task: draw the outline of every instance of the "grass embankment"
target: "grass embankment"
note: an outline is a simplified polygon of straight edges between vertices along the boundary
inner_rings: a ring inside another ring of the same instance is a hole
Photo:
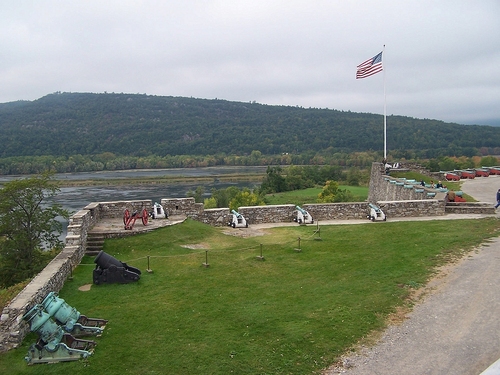
[[[318,373],[374,330],[383,328],[387,318],[397,307],[409,304],[407,298],[412,288],[424,284],[435,268],[494,235],[499,227],[496,219],[446,221],[369,223],[358,225],[321,226],[321,241],[314,240],[316,226],[297,226],[268,229],[264,236],[244,238],[227,235],[223,231],[242,231],[246,229],[215,228],[193,221],[122,239],[106,240],[104,250],[118,259],[142,270],[142,277],[137,283],[92,286],[88,292],[78,291],[80,286],[92,283],[93,258],[85,257],[59,295],[86,316],[110,319],[89,361],[29,366],[22,360],[37,336],[30,334],[19,349],[0,355],[0,374],[75,374],[305,374]],[[205,249],[208,249],[208,268],[201,266],[205,261]],[[153,273],[146,273],[148,254]],[[265,261],[255,258],[260,254],[261,243]],[[297,252],[297,237],[301,238],[301,252]]]
[[[22,290],[30,281],[31,280],[27,280],[25,281],[7,288],[0,288],[0,311],[15,297],[19,294]]]
[[[322,188],[307,188],[309,189],[298,190],[287,192],[270,194],[266,195],[266,202],[271,205],[292,204],[301,205],[311,203],[317,203],[318,195],[322,190]],[[366,200],[368,196],[368,187],[340,185],[339,189],[350,191],[353,195],[355,201],[362,202]]]

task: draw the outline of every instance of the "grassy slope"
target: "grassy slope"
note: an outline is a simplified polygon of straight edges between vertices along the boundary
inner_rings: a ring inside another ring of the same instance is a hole
[[[32,333],[19,349],[0,355],[0,373],[21,374],[68,374],[305,374],[314,373],[334,362],[338,356],[372,331],[383,328],[387,316],[399,305],[403,305],[411,287],[424,284],[435,267],[495,234],[498,227],[497,219],[444,221],[368,223],[364,225],[323,226],[321,230],[322,241],[313,240],[313,227],[298,226],[272,229],[264,236],[244,239],[223,234],[224,229],[213,228],[194,221],[157,230],[150,234],[105,241],[105,251],[143,271],[140,281],[134,284],[93,286],[89,292],[79,292],[78,287],[92,282],[93,259],[86,257],[59,295],[87,316],[110,319],[103,336],[96,339],[98,343],[94,354],[88,361],[45,365],[27,366],[23,360],[29,345],[36,340]],[[184,245],[202,244],[209,249],[208,268],[202,267],[206,250],[185,248]],[[263,247],[264,262],[256,259],[260,252],[260,243]],[[146,273],[148,254],[153,273]],[[302,252],[294,251],[300,236]]]
[[[271,205],[290,204],[302,205],[308,203],[316,203],[319,194],[322,190],[322,188],[307,188],[309,189],[298,190],[287,192],[279,193],[275,193],[266,195],[266,199],[267,203]],[[354,186],[346,186],[342,185],[338,188],[350,190],[354,196],[356,201],[360,201],[361,202],[366,200],[368,196],[368,187]]]

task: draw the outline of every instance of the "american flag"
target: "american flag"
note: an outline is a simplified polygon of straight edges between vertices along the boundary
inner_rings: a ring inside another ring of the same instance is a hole
[[[356,79],[366,78],[379,72],[383,70],[382,61],[382,51],[380,53],[373,57],[358,65],[356,73]]]

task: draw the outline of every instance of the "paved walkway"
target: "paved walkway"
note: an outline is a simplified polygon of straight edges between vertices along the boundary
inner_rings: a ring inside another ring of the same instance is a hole
[[[150,218],[146,226],[143,225],[141,219],[137,219],[131,230],[125,230],[124,227],[123,219],[121,218],[101,219],[88,233],[122,233],[145,232],[153,230],[158,228],[172,225],[180,223],[184,221],[187,217],[180,215],[176,216],[172,216],[167,219],[156,219],[154,220]]]

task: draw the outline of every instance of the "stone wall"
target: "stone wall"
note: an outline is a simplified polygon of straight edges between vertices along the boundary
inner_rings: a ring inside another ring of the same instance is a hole
[[[202,213],[192,216],[192,218],[196,220],[204,223],[210,225],[218,227],[223,226],[227,226],[229,222],[230,222],[232,218],[232,214],[230,212],[229,208],[217,208],[213,209],[207,209],[202,211]]]
[[[152,200],[133,200],[131,201],[100,202],[98,203],[100,218],[118,218],[123,217],[123,214],[126,208],[132,213],[135,211],[141,211],[145,209],[149,212],[152,206]]]
[[[337,203],[315,204],[306,204],[301,206],[311,214],[314,220],[340,220],[361,219],[365,219],[369,211],[367,202],[350,202],[346,203]]]
[[[284,222],[292,222],[294,217],[295,206],[291,204],[286,205],[278,205],[258,206],[254,206],[240,207],[237,212],[241,213],[247,221],[248,225],[255,224],[270,223],[275,222],[279,223]]]
[[[431,199],[425,200],[415,200],[393,201],[380,201],[376,203],[384,212],[388,219],[398,217],[409,217],[432,216],[441,216],[445,214],[445,203],[443,200]]]
[[[477,202],[448,202],[445,209],[446,213],[461,214],[490,214],[494,215],[496,211],[493,205],[485,203]]]
[[[185,215],[189,217],[197,217],[203,215],[203,209],[204,211],[203,203],[195,203],[195,199],[191,197],[192,198],[183,198],[165,199],[161,199],[161,204],[168,216],[179,215]]]

